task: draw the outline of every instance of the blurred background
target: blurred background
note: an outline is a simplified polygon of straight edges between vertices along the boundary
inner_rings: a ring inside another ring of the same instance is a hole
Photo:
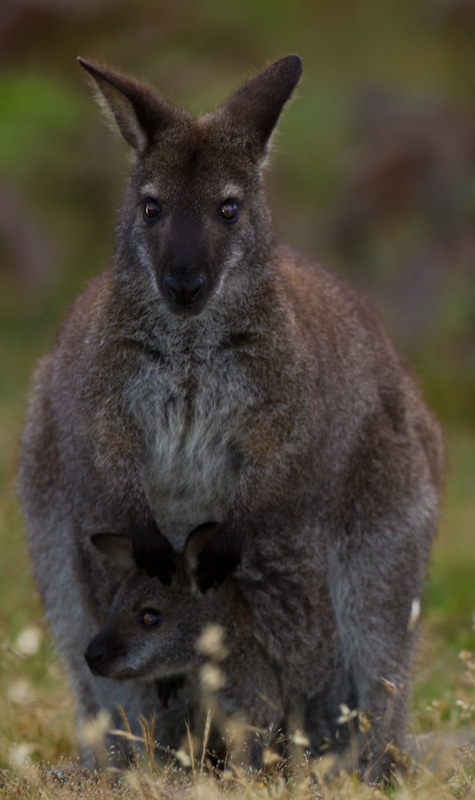
[[[304,58],[304,76],[296,100],[283,116],[266,185],[278,235],[344,275],[373,301],[419,378],[425,396],[446,429],[448,476],[441,531],[435,550],[423,607],[423,638],[416,671],[414,706],[423,723],[473,715],[474,696],[457,654],[475,648],[472,614],[475,608],[475,4],[470,0],[244,0],[235,3],[207,0],[3,0],[0,21],[0,613],[0,683],[8,702],[1,715],[7,736],[18,736],[16,725],[24,712],[26,728],[45,732],[45,710],[65,709],[64,740],[37,737],[39,756],[63,751],[70,734],[70,700],[42,619],[28,563],[14,484],[17,442],[32,368],[51,343],[70,302],[91,276],[104,268],[112,251],[115,221],[127,168],[126,146],[105,129],[75,56],[102,60],[153,84],[169,98],[197,113],[209,110],[264,63],[294,51]],[[25,651],[20,638],[31,628],[37,634]]]

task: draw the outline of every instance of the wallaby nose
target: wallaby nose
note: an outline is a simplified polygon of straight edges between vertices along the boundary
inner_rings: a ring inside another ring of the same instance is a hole
[[[166,289],[175,302],[179,305],[187,306],[192,304],[202,292],[205,286],[205,281],[203,277],[199,276],[186,281],[171,276],[167,276],[165,280]]]
[[[99,666],[105,661],[106,655],[106,648],[102,644],[92,641],[86,650],[84,655],[87,663],[90,669],[93,674],[99,674]]]

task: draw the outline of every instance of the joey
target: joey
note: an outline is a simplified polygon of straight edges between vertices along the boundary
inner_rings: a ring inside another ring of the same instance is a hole
[[[211,661],[219,664],[217,700],[223,729],[235,715],[245,716],[247,724],[264,732],[277,732],[283,715],[278,682],[261,646],[253,636],[249,610],[236,583],[229,577],[222,586],[203,595],[198,591],[193,575],[197,555],[216,526],[204,524],[188,535],[172,586],[166,587],[137,568],[133,556],[131,539],[101,533],[92,537],[93,545],[108,557],[122,577],[122,581],[114,597],[105,623],[85,650],[85,657],[88,665],[94,675],[119,680],[136,679],[148,682],[153,693],[153,681],[158,681],[159,691],[177,690],[185,683],[198,708],[203,702],[202,678],[199,673],[207,657],[203,645],[206,636],[215,636],[214,646],[209,646]],[[248,728],[244,757],[252,767],[260,767],[263,736]],[[178,747],[179,742],[169,742],[165,745]],[[159,727],[161,711],[157,710]]]

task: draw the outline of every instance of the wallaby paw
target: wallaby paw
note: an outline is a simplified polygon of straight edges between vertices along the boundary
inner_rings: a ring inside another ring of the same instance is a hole
[[[212,536],[199,555],[195,577],[200,590],[204,593],[212,587],[222,584],[228,575],[236,570],[240,560],[240,552],[231,546],[226,532],[224,529],[222,532]]]
[[[157,577],[162,584],[169,586],[172,581],[172,575],[176,568],[176,557],[172,546],[165,537],[161,537],[159,541],[154,540],[145,543],[142,541],[139,546],[134,545],[133,554],[137,567],[144,570],[149,577]]]

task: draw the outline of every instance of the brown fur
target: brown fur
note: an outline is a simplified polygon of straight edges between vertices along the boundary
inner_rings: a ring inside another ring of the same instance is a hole
[[[252,613],[254,632],[302,714],[314,748],[338,733],[339,702],[352,703],[373,715],[372,742],[361,754],[361,768],[376,762],[371,776],[386,771],[391,758],[383,755],[388,742],[403,743],[414,631],[406,630],[412,601],[421,595],[430,544],[435,530],[442,465],[441,432],[376,316],[346,284],[309,259],[275,242],[262,187],[262,168],[273,128],[300,75],[300,59],[289,55],[249,81],[214,112],[196,120],[146,87],[113,71],[85,64],[106,107],[132,148],[133,164],[117,231],[116,251],[110,266],[76,302],[53,349],[38,371],[22,441],[20,487],[36,575],[57,639],[71,671],[80,717],[117,701],[112,688],[86,674],[80,656],[98,625],[104,622],[118,582],[112,571],[91,553],[90,534],[105,531],[131,535],[137,564],[167,583],[189,530],[211,519],[221,522],[200,555],[196,577],[203,591],[221,582],[233,571]],[[131,717],[144,706],[143,690],[129,682],[126,709]],[[236,204],[240,216],[230,224],[219,215],[223,202]],[[143,214],[149,198],[160,204],[160,217],[151,221]],[[397,694],[388,696],[382,677],[396,685]],[[188,300],[198,283],[201,290],[192,302]],[[169,288],[179,284],[178,297]]]

